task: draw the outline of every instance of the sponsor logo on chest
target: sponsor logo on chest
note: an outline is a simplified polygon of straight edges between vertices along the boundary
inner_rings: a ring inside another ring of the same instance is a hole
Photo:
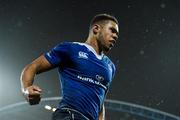
[[[104,77],[99,75],[96,75],[96,79],[100,82],[104,80]]]

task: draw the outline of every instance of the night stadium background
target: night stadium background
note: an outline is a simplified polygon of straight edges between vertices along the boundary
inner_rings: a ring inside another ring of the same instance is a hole
[[[34,120],[40,118],[44,120],[51,116],[52,112],[43,108],[47,104],[55,107],[58,103],[58,99],[52,100],[45,99],[40,105],[34,106],[30,106],[26,103],[20,91],[20,74],[24,66],[57,44],[64,41],[75,41],[84,42],[88,34],[89,24],[92,17],[99,13],[108,13],[114,15],[119,21],[120,35],[116,45],[108,54],[115,64],[117,69],[116,74],[107,97],[108,101],[106,102],[107,110],[107,120],[146,120],[150,119],[159,120],[174,120],[179,119],[180,113],[180,89],[179,85],[180,75],[179,73],[180,69],[180,33],[180,17],[179,13],[180,9],[180,0],[157,0],[155,1],[149,0],[79,0],[23,0],[0,0],[0,120],[8,120],[15,116],[28,120]],[[56,69],[36,76],[35,84],[39,85],[43,90],[43,98],[56,98],[61,96],[58,77]],[[35,118],[28,118],[30,116]]]

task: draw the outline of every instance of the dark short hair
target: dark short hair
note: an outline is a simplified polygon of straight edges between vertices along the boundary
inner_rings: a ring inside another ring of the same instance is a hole
[[[98,14],[95,16],[94,17],[91,21],[90,24],[90,29],[91,29],[93,25],[97,23],[98,24],[99,23],[103,23],[110,20],[111,21],[116,22],[114,23],[119,24],[117,19],[113,16],[108,14]]]

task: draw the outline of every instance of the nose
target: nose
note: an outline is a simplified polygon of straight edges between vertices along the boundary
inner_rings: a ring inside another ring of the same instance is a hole
[[[118,36],[115,32],[113,35],[113,39],[116,40],[118,39]]]

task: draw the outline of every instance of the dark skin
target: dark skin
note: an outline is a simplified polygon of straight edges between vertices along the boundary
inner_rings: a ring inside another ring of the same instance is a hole
[[[26,65],[21,74],[21,84],[22,92],[26,91],[25,90],[29,92],[30,93],[26,96],[25,97],[26,99],[29,103],[31,105],[39,104],[40,100],[41,100],[42,90],[39,86],[33,84],[36,73],[37,74],[50,70],[54,68],[47,60],[44,56],[45,55],[42,55],[39,57],[31,63],[27,65]],[[94,24],[89,33],[89,35],[85,43],[90,45],[94,48],[97,53],[97,54],[101,54],[103,52],[107,52],[113,47],[116,42],[117,38],[118,40],[119,29],[118,31],[118,26],[115,22],[111,21],[109,21],[104,25]],[[101,111],[99,114],[99,120],[104,120],[105,113],[104,110],[104,106],[103,106]]]
[[[45,55],[41,55],[40,57],[35,60],[30,64],[26,65],[22,72],[21,77],[22,92],[23,90],[27,90],[29,91],[29,95],[24,97],[26,98],[27,102],[28,101],[30,105],[34,105],[39,103],[41,99],[41,96],[42,92],[41,88],[35,85],[33,85],[33,83],[35,75],[45,71],[47,71],[53,68],[53,66],[48,62],[44,56]]]

